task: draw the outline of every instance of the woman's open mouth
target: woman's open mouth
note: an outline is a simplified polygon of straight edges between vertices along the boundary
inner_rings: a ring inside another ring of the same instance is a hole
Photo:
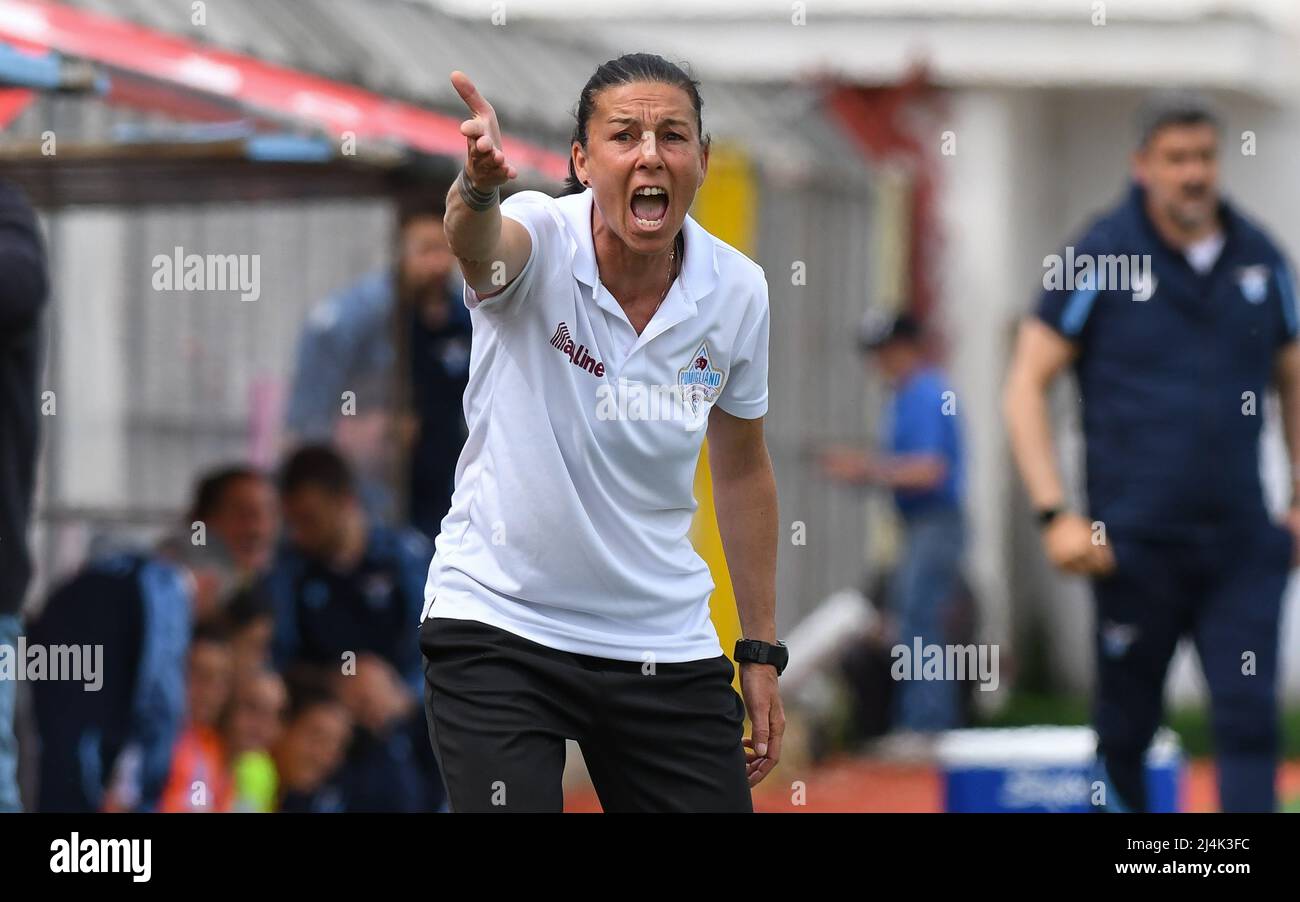
[[[669,205],[669,196],[663,187],[648,186],[635,189],[630,204],[631,210],[637,224],[643,228],[650,229],[657,228],[663,224]]]

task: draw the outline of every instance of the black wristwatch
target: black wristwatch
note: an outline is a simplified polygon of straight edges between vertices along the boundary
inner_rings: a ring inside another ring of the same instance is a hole
[[[734,653],[734,658],[737,663],[750,663],[769,664],[775,666],[779,677],[788,664],[788,650],[784,643],[777,641],[774,645],[760,640],[742,639],[737,640]]]

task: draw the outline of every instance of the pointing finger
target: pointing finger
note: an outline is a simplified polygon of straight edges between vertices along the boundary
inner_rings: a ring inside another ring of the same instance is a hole
[[[457,70],[451,73],[451,81],[456,91],[472,113],[478,116],[486,117],[492,113],[491,107],[466,74]]]

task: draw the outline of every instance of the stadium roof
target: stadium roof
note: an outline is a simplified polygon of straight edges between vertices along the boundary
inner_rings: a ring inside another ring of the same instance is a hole
[[[497,110],[505,132],[566,156],[574,105],[583,84],[599,63],[629,49],[646,49],[644,35],[628,43],[578,37],[571,28],[539,22],[498,27],[485,18],[467,19],[447,14],[429,4],[398,0],[227,0],[207,4],[204,23],[195,24],[190,3],[159,0],[62,0],[63,5],[93,11],[226,51],[242,54],[274,65],[344,83],[459,118],[465,109],[447,77],[456,67],[468,72]],[[740,142],[758,159],[797,173],[819,167],[861,174],[862,160],[844,136],[820,112],[821,87],[815,82],[789,84],[777,76],[764,83],[730,83],[707,76],[703,85],[706,130],[716,138]],[[0,28],[5,22],[5,8],[29,4],[34,0],[0,0]]]
[[[656,16],[676,18],[789,19],[794,3],[757,0],[509,0],[510,15],[519,18],[618,19]],[[830,16],[869,19],[896,17],[925,18],[953,17],[1035,19],[1074,19],[1091,15],[1091,2],[1076,0],[819,0],[804,4],[810,16]],[[1106,5],[1110,19],[1126,21],[1145,20],[1183,21],[1210,16],[1242,15],[1280,22],[1297,20],[1300,14],[1291,0],[1110,0]],[[452,13],[469,17],[491,15],[493,0],[408,0],[414,3],[429,4]]]
[[[792,25],[796,3],[767,0],[511,0],[505,7],[515,22],[548,22],[554,27],[580,28],[583,34],[612,46],[635,44],[651,33],[664,51],[695,62],[711,76],[740,80],[795,80],[819,76],[860,84],[894,84],[920,64],[931,81],[943,86],[1048,87],[1144,87],[1187,84],[1281,98],[1293,96],[1300,73],[1293,61],[1300,50],[1300,5],[1290,0],[1110,0],[1102,5],[1084,0],[818,0],[802,4],[804,24]],[[486,21],[495,6],[490,0],[406,0],[414,5],[432,5],[470,20]],[[1093,24],[1094,6],[1105,9],[1105,25]]]

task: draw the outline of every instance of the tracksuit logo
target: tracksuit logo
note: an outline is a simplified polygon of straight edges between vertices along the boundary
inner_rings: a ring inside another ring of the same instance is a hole
[[[575,345],[566,323],[560,322],[550,342],[552,346],[561,351],[570,361],[574,365],[586,371],[599,378],[604,377],[605,371],[603,363],[592,357],[584,345]]]

